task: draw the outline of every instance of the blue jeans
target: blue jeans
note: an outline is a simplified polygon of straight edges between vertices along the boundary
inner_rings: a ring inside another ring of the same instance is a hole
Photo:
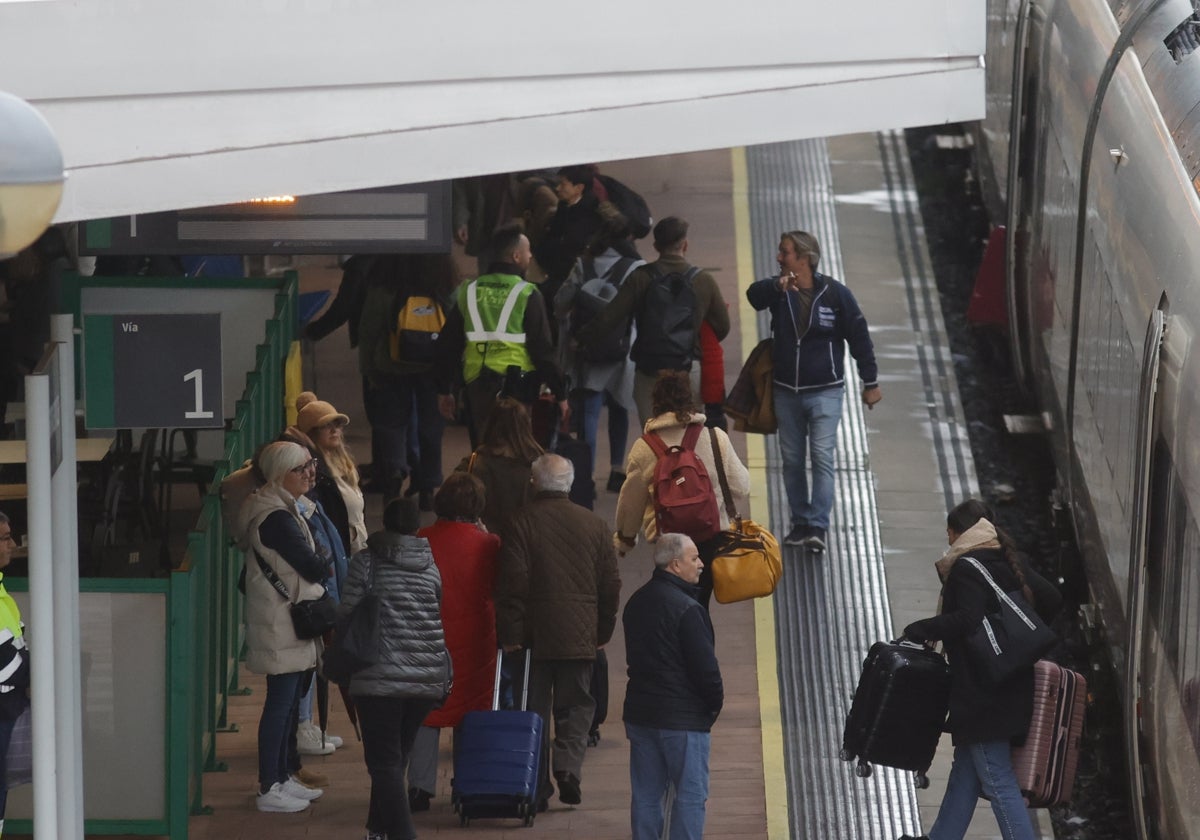
[[[298,765],[296,749],[296,732],[300,694],[304,687],[304,677],[311,676],[311,670],[281,674],[270,674],[266,676],[266,696],[258,731],[259,788],[264,791],[275,783],[285,781],[289,778],[291,766]]]
[[[827,529],[834,497],[834,475],[837,429],[841,418],[844,390],[841,386],[810,392],[795,392],[777,385],[773,389],[774,408],[778,421],[778,437],[781,450],[785,488],[787,493],[792,527],[807,526]],[[810,459],[812,475],[812,490],[810,498],[805,464],[806,453]]]
[[[928,834],[929,840],[961,840],[967,832],[979,798],[982,794],[990,800],[1003,840],[1036,840],[1032,824],[1012,767],[1010,742],[1004,740],[956,746],[946,790],[936,819]]]
[[[630,743],[631,823],[633,840],[661,840],[668,795],[672,794],[668,840],[701,840],[704,830],[706,801],[708,797],[710,736],[707,732],[660,729],[625,723],[626,733]]]
[[[628,411],[623,407],[605,391],[580,390],[582,433],[583,440],[588,444],[591,451],[593,464],[596,464],[596,449],[600,412],[607,403],[608,409],[608,434],[612,471],[622,472],[624,468],[624,460],[629,424]]]

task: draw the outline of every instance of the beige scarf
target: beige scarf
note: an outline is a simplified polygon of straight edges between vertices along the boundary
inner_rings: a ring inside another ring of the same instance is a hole
[[[973,550],[983,548],[1001,548],[995,527],[989,520],[982,518],[957,538],[935,564],[939,579],[944,583],[947,579],[953,566],[959,557]],[[939,595],[938,614],[942,613],[942,597]]]

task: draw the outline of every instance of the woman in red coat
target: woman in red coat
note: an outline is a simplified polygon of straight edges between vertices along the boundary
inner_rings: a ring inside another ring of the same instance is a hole
[[[437,521],[417,533],[428,540],[442,580],[442,620],[446,644],[453,662],[454,686],[444,705],[429,714],[419,732],[411,754],[408,777],[410,807],[417,811],[427,810],[436,788],[440,727],[457,727],[467,711],[491,709],[497,651],[494,606],[492,598],[496,559],[501,539],[483,529],[479,519],[484,507],[485,489],[482,481],[469,473],[457,472],[448,477],[433,498]]]

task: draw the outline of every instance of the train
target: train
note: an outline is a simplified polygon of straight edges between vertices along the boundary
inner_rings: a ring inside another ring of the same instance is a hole
[[[1052,444],[1061,498],[1070,511],[1087,576],[1091,605],[1120,682],[1133,824],[1142,840],[1200,838],[1200,453],[1200,355],[1193,352],[1200,328],[1200,0],[987,0],[986,116],[973,127],[978,175],[991,219],[1004,226],[1007,312],[1013,367],[1023,387],[1036,399]]]

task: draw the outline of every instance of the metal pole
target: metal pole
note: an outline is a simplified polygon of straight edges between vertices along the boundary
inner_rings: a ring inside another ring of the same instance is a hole
[[[56,799],[58,794],[55,736],[55,680],[53,612],[53,525],[51,483],[49,379],[46,375],[26,376],[27,433],[26,448],[29,542],[29,587],[31,659],[31,682],[33,762],[34,836],[37,840],[58,840]]]
[[[75,426],[74,328],[72,314],[51,315],[51,341],[58,343],[58,402],[61,436],[62,462],[52,479],[52,500],[54,515],[54,654],[56,694],[57,757],[60,770],[58,794],[58,823],[65,837],[84,838],[81,685],[82,657],[80,635],[78,514],[77,509],[77,466]]]

